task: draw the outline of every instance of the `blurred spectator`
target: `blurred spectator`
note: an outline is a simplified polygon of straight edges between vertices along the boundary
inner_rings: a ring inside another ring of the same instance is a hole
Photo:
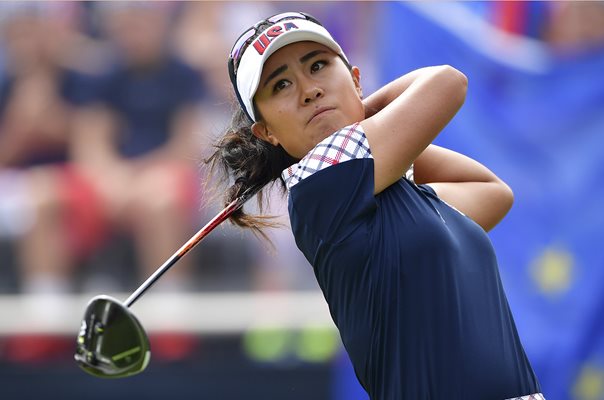
[[[205,77],[213,97],[211,103],[204,110],[204,126],[207,127],[208,136],[203,138],[208,142],[212,142],[212,138],[222,133],[223,128],[229,123],[231,116],[231,102],[235,100],[226,66],[230,47],[239,34],[241,27],[251,25],[267,15],[278,12],[273,3],[257,2],[184,2],[179,13],[179,20],[175,37],[174,48],[183,59]]]
[[[18,242],[17,261],[22,267],[19,272],[22,276],[23,290],[28,291],[65,290],[64,278],[70,274],[63,250],[66,246],[67,237],[60,228],[54,229],[52,235],[48,235],[43,226],[62,226],[58,221],[61,217],[57,207],[61,202],[61,165],[67,160],[70,117],[70,102],[74,93],[74,75],[67,67],[69,61],[67,55],[72,43],[78,42],[74,27],[78,7],[74,4],[56,3],[2,3],[0,27],[4,54],[4,69],[0,79],[0,235]]]
[[[188,239],[192,233],[191,219],[197,207],[199,181],[197,171],[197,162],[200,149],[195,137],[199,129],[197,114],[206,91],[202,77],[171,53],[169,43],[175,6],[167,3],[95,3],[102,30],[117,56],[108,72],[99,77],[94,77],[81,87],[85,97],[92,97],[93,101],[76,111],[72,139],[72,153],[79,179],[88,182],[97,201],[92,203],[84,195],[82,199],[98,217],[90,218],[92,225],[79,227],[85,231],[108,232],[119,231],[132,235],[143,277],[148,276]],[[160,286],[181,288],[189,286],[191,258],[186,257],[160,281]]]
[[[569,50],[573,53],[595,50],[602,50],[604,47],[604,2],[600,1],[593,2],[563,2],[551,4],[551,10],[547,25],[543,33],[543,38],[552,46],[560,50]]]
[[[169,50],[173,6],[165,3],[92,3],[84,7],[77,3],[10,3],[3,8],[4,71],[0,85],[0,232],[19,238],[17,251],[23,290],[27,292],[64,292],[73,289],[74,267],[111,244],[114,232],[122,232],[134,238],[137,260],[144,270],[136,278],[146,277],[190,237],[199,196],[197,166],[200,148],[194,135],[198,130],[198,112],[205,90],[201,76],[171,54]],[[90,45],[91,39],[76,33],[74,22],[86,10],[100,21],[101,33],[105,35],[109,46]],[[189,287],[190,259],[185,259],[161,281],[164,287]],[[65,16],[73,17],[68,25]]]
[[[221,2],[188,2],[183,4],[179,14],[179,19],[175,37],[174,47],[183,59],[200,73],[206,77],[216,102],[222,102],[230,97],[230,83],[226,67],[226,58],[228,54],[230,42],[225,36],[223,20],[225,18],[227,6]],[[220,105],[224,112],[224,103]]]
[[[497,1],[484,4],[473,4],[473,8],[479,9],[487,7],[489,18],[494,25],[507,32],[521,35],[544,41],[556,54],[568,56],[576,56],[593,51],[601,50],[604,46],[604,2],[600,1],[540,2],[523,1],[519,2]]]
[[[0,164],[4,166],[21,166],[65,160],[66,136],[68,120],[62,97],[63,91],[60,72],[56,59],[57,55],[51,43],[45,38],[48,33],[48,24],[36,13],[24,11],[3,22],[2,30],[6,54],[6,71],[0,87],[0,106],[2,110],[2,131],[0,151]]]

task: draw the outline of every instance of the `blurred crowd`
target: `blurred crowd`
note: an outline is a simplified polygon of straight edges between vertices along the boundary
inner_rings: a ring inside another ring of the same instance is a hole
[[[225,65],[229,47],[241,30],[259,19],[284,10],[302,9],[325,21],[355,64],[361,66],[366,94],[379,85],[371,43],[380,3],[304,3],[156,2],[2,2],[0,12],[0,293],[66,293],[88,291],[133,290],[222,207],[201,162],[229,118],[232,96]],[[275,248],[225,224],[182,260],[164,277],[158,290],[241,289],[258,290],[315,289],[312,271],[299,253],[287,228],[269,232]],[[541,3],[537,11],[504,2],[488,6],[492,23],[509,32],[536,37],[557,48],[601,46],[604,38],[604,8],[601,3]],[[271,211],[286,222],[283,198],[275,194]]]
[[[216,3],[12,2],[0,4],[0,258],[3,292],[40,293],[67,293],[92,290],[129,290],[139,285],[220,208],[219,193],[202,193],[207,178],[202,161],[214,137],[227,122],[231,101],[225,65],[228,47],[237,29],[255,20],[227,24],[225,19],[233,5]],[[161,280],[157,290],[181,290],[270,287],[281,288],[289,285],[287,274],[272,265],[285,253],[293,253],[281,231],[274,234],[275,250],[246,234],[226,226],[218,229],[203,247],[188,254]],[[238,5],[238,14],[252,5]],[[301,263],[294,252],[290,263]],[[254,12],[271,13],[270,6]]]

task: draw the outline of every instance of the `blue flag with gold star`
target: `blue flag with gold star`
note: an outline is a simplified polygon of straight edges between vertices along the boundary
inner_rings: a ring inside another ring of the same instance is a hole
[[[490,234],[499,258],[501,275],[522,341],[548,400],[604,400],[604,246],[601,241],[604,234],[604,49],[564,56],[554,53],[545,43],[529,38],[505,33],[488,23],[478,6],[465,3],[384,3],[381,9],[380,29],[375,36],[375,54],[379,60],[381,80],[385,83],[411,70],[429,65],[450,64],[468,75],[469,87],[465,105],[437,139],[436,143],[465,154],[483,163],[509,184],[515,194],[515,204],[508,216]]]

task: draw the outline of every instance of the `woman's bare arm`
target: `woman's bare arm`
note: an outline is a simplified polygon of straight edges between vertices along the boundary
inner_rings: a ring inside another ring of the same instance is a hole
[[[379,193],[393,183],[400,179],[414,161],[427,147],[453,117],[464,102],[467,86],[467,79],[462,73],[449,66],[437,66],[414,71],[396,80],[379,90],[365,101],[366,109],[374,108],[379,110],[373,115],[361,122],[369,143],[374,160],[375,172],[375,184],[374,193]]]

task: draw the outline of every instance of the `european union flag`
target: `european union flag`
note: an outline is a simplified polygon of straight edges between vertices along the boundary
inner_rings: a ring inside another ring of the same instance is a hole
[[[556,55],[543,43],[533,39],[508,34],[489,25],[476,4],[448,3],[386,3],[382,7],[380,40],[376,41],[383,84],[413,69],[430,65],[451,64],[469,77],[469,89],[465,105],[437,139],[436,143],[463,153],[483,163],[509,184],[515,194],[515,205],[504,221],[490,234],[498,254],[502,278],[522,341],[548,400],[589,400],[604,399],[604,246],[601,242],[604,233],[604,51],[564,58]]]

